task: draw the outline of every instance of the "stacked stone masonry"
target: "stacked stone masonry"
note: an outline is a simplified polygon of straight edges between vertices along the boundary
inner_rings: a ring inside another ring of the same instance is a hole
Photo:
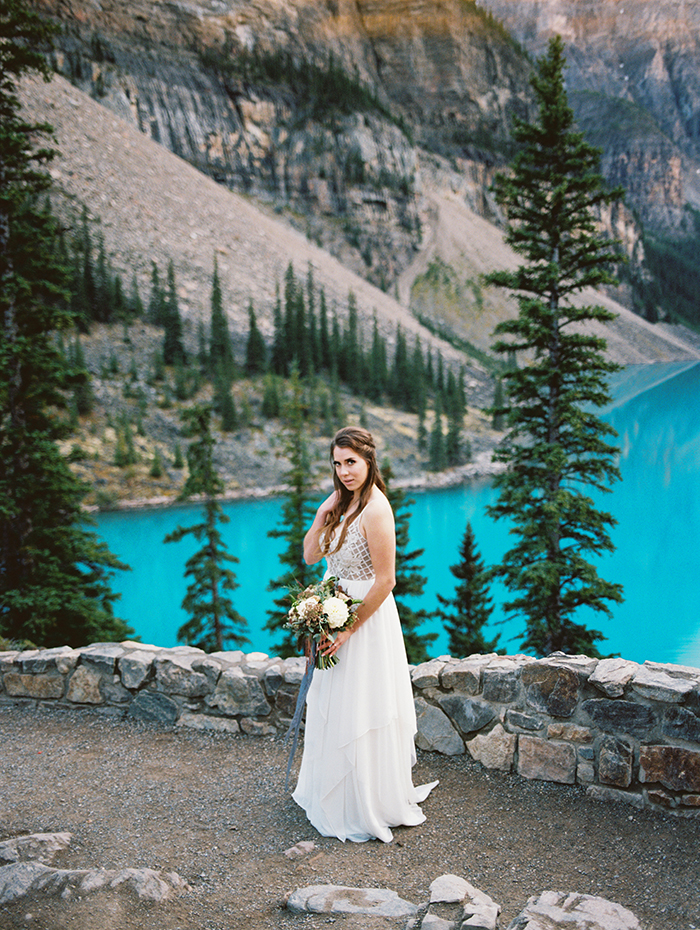
[[[529,656],[476,655],[461,659],[444,656],[411,668],[418,727],[416,742],[420,749],[454,755],[467,752],[487,768],[516,772],[525,778],[583,785],[592,797],[667,810],[682,816],[700,816],[700,669],[648,662],[641,665],[621,658],[594,659],[557,653],[539,661]],[[156,724],[269,736],[285,734],[294,711],[305,664],[304,658],[281,659],[260,653],[224,652],[209,654],[190,647],[161,648],[134,642],[95,644],[75,650],[69,647],[0,653],[0,702],[48,704],[87,708]]]

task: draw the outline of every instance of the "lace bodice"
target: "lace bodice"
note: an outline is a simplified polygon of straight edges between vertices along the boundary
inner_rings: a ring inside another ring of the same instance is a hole
[[[326,558],[329,571],[331,575],[349,580],[374,580],[375,574],[371,559],[368,543],[360,531],[360,520],[359,518],[349,525],[345,539],[340,550],[329,552]],[[339,533],[343,525],[335,532]]]

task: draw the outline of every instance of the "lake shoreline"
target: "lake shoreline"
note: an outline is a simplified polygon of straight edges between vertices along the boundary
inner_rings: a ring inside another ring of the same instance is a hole
[[[450,488],[482,479],[488,479],[503,471],[505,467],[500,463],[493,461],[493,449],[478,454],[473,462],[439,472],[430,472],[424,471],[394,479],[392,483],[393,487],[408,491],[438,490],[444,488]],[[142,498],[118,500],[108,506],[91,505],[85,508],[89,513],[103,513],[171,508],[191,504],[201,500],[201,496],[195,496],[182,500],[168,495],[150,498]],[[260,487],[248,487],[228,490],[218,498],[223,502],[237,501],[266,500],[284,496],[288,491],[288,486],[283,484]],[[315,489],[319,494],[330,493],[332,486],[330,480],[324,483],[316,485]]]

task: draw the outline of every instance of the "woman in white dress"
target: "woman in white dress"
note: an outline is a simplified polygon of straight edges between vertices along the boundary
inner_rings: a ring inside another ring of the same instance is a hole
[[[311,824],[323,835],[359,842],[375,838],[390,843],[392,826],[415,825],[426,820],[419,806],[437,782],[415,788],[410,771],[416,759],[414,740],[416,722],[410,678],[400,622],[392,592],[395,582],[395,539],[394,518],[376,460],[376,452],[371,433],[359,427],[347,427],[337,433],[330,448],[335,490],[320,506],[304,541],[304,560],[310,565],[327,558],[327,576],[338,576],[342,588],[354,598],[362,600],[353,627],[319,646],[324,655],[337,655],[338,663],[328,670],[315,670],[307,700],[304,751],[297,785],[292,797],[306,812]]]

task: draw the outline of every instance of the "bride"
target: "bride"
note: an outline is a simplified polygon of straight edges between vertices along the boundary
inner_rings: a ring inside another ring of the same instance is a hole
[[[334,575],[348,595],[361,600],[354,625],[334,639],[322,642],[320,648],[325,655],[337,655],[338,663],[329,669],[315,671],[308,696],[303,758],[293,799],[305,810],[310,822],[323,835],[359,842],[375,838],[390,843],[392,825],[415,825],[426,820],[419,806],[437,782],[414,788],[410,771],[416,759],[414,743],[416,724],[411,683],[398,613],[392,593],[395,583],[395,535],[393,514],[377,464],[375,444],[370,432],[358,427],[347,427],[338,431],[330,447],[335,491],[320,505],[304,541],[304,558],[308,565],[327,559],[327,576]]]

